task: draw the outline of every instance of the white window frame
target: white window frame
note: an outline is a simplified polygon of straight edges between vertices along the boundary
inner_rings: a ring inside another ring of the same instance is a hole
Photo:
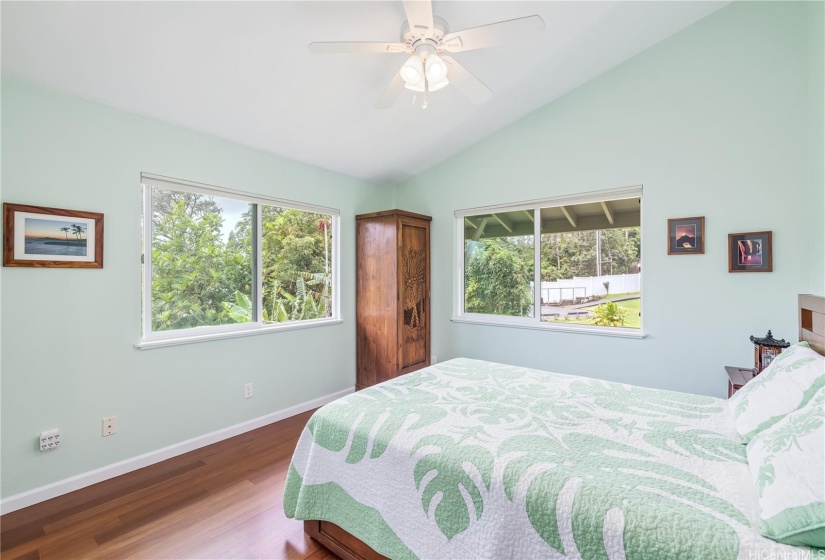
[[[454,285],[452,322],[511,327],[629,338],[644,338],[644,271],[643,267],[640,278],[641,292],[641,328],[607,327],[592,325],[569,325],[541,321],[541,284],[540,251],[541,228],[540,209],[545,208],[630,198],[638,198],[643,207],[643,189],[642,185],[614,189],[588,192],[576,195],[554,197],[501,205],[477,207],[455,211],[454,262]],[[513,211],[526,210],[534,212],[534,317],[516,317],[466,312],[464,308],[465,299],[464,226],[464,218],[478,215]],[[644,211],[640,206],[640,229],[644,231]],[[642,243],[641,252],[644,253],[646,244]]]
[[[134,346],[139,349],[146,349],[268,333],[286,330],[310,328],[343,323],[340,312],[340,211],[336,209],[188,181],[146,173],[141,173],[141,184],[143,191],[143,282],[142,339]],[[253,238],[254,272],[253,296],[256,307],[256,321],[243,323],[154,332],[151,327],[152,299],[152,249],[153,227],[152,216],[152,187],[235,199],[255,204],[257,209],[256,234]],[[259,247],[262,236],[262,213],[261,204],[324,214],[331,216],[332,238],[331,248],[332,304],[331,317],[269,324],[262,322],[262,256]]]

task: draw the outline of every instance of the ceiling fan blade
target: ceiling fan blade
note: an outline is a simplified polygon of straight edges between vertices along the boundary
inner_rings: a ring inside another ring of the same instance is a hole
[[[403,0],[404,8],[410,28],[419,35],[429,36],[433,28],[433,19],[432,4],[431,0]]]
[[[445,49],[450,52],[459,52],[490,47],[510,42],[516,42],[540,38],[543,34],[545,25],[543,19],[537,15],[490,24],[447,34],[444,38]]]
[[[316,54],[348,54],[371,53],[401,53],[408,52],[406,45],[402,43],[360,42],[314,42],[309,44],[309,51]]]
[[[399,70],[376,102],[375,107],[379,109],[386,109],[392,107],[400,95],[404,90],[404,85],[405,83],[401,76]]]
[[[472,74],[452,58],[444,55],[442,59],[446,62],[449,67],[447,75],[450,83],[462,94],[475,104],[480,104],[488,100],[492,95],[491,90]]]

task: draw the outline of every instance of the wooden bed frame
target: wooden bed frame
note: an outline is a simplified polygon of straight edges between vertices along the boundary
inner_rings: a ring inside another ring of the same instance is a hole
[[[305,533],[343,560],[390,560],[376,552],[366,544],[340,527],[328,521],[306,520],[303,525]]]
[[[825,355],[825,298],[808,294],[800,294],[798,299],[799,301],[799,341],[806,341],[819,353]]]
[[[342,559],[347,560],[389,560],[384,556],[378,553],[365,543],[342,528],[328,521],[306,520],[304,524],[305,533]],[[806,341],[819,353],[825,355],[825,297],[801,294],[798,296],[799,334],[799,341]]]

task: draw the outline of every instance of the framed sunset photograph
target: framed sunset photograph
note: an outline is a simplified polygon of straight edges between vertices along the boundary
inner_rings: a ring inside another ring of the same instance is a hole
[[[97,268],[103,267],[103,214],[99,213],[16,204],[3,203],[4,226],[3,253],[3,265],[11,267]]]
[[[729,272],[772,272],[772,231],[767,231],[759,232],[739,233],[729,234],[728,248],[729,258]]]
[[[690,217],[690,218],[668,219],[668,255],[704,254],[705,250],[704,239],[704,217]]]

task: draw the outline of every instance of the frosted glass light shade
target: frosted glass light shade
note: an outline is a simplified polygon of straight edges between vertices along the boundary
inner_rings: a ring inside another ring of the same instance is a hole
[[[423,72],[423,66],[421,58],[416,55],[412,55],[405,63],[400,70],[400,74],[403,80],[408,84],[417,84],[423,80],[424,73]]]
[[[426,77],[429,82],[437,83],[446,77],[447,71],[448,69],[446,64],[443,59],[436,54],[432,54],[427,57],[426,64]]]

